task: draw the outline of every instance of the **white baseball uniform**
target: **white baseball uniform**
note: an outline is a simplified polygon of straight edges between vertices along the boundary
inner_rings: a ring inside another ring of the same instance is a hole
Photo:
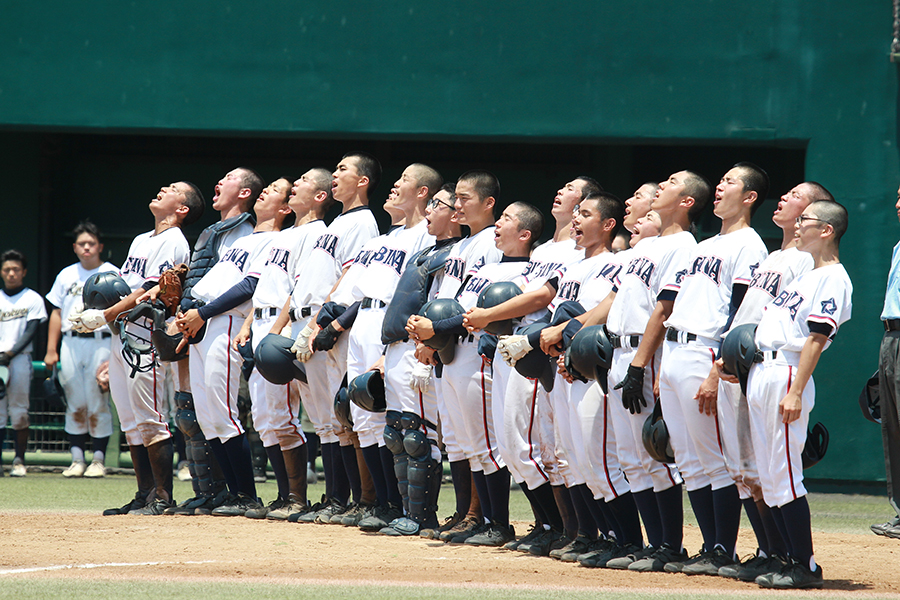
[[[33,290],[26,287],[9,297],[5,290],[0,291],[0,352],[11,351],[23,334],[28,321],[33,320],[45,321],[47,317],[43,298]],[[5,428],[9,417],[13,429],[20,430],[29,427],[29,418],[28,414],[32,369],[31,354],[33,342],[27,345],[19,354],[12,358],[8,366],[9,372],[6,398],[0,401],[0,426]]]
[[[762,499],[762,495],[750,431],[749,412],[746,397],[741,391],[740,385],[720,380],[719,385],[718,418],[721,429],[728,433],[721,439],[726,448],[727,467],[738,486],[741,498],[752,497],[757,500]],[[814,262],[810,254],[791,248],[783,251],[779,250],[772,253],[755,269],[748,289],[732,323],[732,328],[747,323],[758,323],[766,305],[776,298],[784,288],[802,274],[812,270]],[[737,457],[737,464],[732,462]]]
[[[122,344],[118,336],[112,336],[109,371],[111,394],[116,407],[121,426],[129,445],[151,445],[171,437],[165,412],[168,405],[165,389],[165,372],[171,366],[163,363],[153,365],[149,371],[136,373],[130,378],[131,368],[125,364],[122,354]],[[126,259],[119,272],[132,291],[140,289],[146,282],[155,284],[161,273],[177,264],[186,263],[189,257],[189,246],[180,228],[172,226],[158,234],[150,231],[138,236],[133,240]],[[127,324],[128,330],[145,339],[149,337],[146,330],[133,324]]]
[[[803,391],[801,417],[785,425],[779,412],[780,404],[793,383],[803,347],[812,330],[829,335],[823,350],[827,349],[841,325],[850,319],[852,306],[852,283],[842,264],[833,264],[815,269],[801,276],[788,286],[766,307],[757,329],[756,343],[766,359],[751,368],[747,390],[754,450],[757,460],[764,499],[768,506],[782,506],[806,494],[804,485],[801,454],[806,440],[809,415],[815,404],[815,386],[811,376]]]
[[[348,305],[362,300],[369,306],[361,306],[353,326],[348,333],[349,337],[347,372],[348,381],[365,372],[387,351],[381,340],[381,333],[386,307],[392,299],[401,275],[413,255],[434,243],[434,236],[427,233],[427,224],[424,219],[412,228],[397,228],[368,242],[360,252],[333,296],[333,300],[340,304]],[[385,423],[385,414],[368,412],[351,403],[351,415],[362,448],[376,444],[385,445],[383,434]],[[414,363],[399,363],[408,364],[407,381]]]
[[[100,365],[109,359],[111,333],[105,325],[89,334],[80,334],[74,331],[69,318],[76,303],[80,304],[84,282],[91,276],[99,272],[118,272],[118,267],[104,261],[97,269],[85,270],[80,263],[72,264],[60,271],[45,299],[60,310],[61,331],[60,361],[58,365],[58,379],[65,393],[67,405],[66,409],[65,432],[76,435],[89,433],[93,438],[103,438],[112,434],[112,420],[108,395],[100,390],[95,376]]]
[[[549,396],[537,379],[524,377],[502,360],[493,362],[495,389],[503,389],[503,442],[509,450],[505,457],[514,481],[526,484],[530,490],[548,481],[553,485],[560,485],[564,482],[559,472],[554,450],[553,420],[549,404]],[[584,258],[583,250],[577,248],[573,239],[558,242],[551,240],[535,248],[524,271],[514,282],[520,285],[525,293],[540,289],[555,272]],[[548,316],[549,310],[544,308],[524,316],[519,320],[519,326],[523,327]]]
[[[640,492],[651,488],[658,493],[683,482],[677,468],[656,461],[647,453],[642,440],[642,428],[647,417],[655,409],[654,383],[659,368],[662,351],[660,347],[651,360],[645,373],[643,395],[648,404],[641,412],[633,415],[622,405],[622,391],[614,388],[626,375],[661,293],[666,290],[677,293],[679,285],[675,283],[675,273],[683,268],[696,244],[694,237],[688,231],[670,235],[643,239],[632,249],[622,253],[625,262],[617,280],[616,294],[607,319],[607,329],[609,333],[619,337],[618,347],[614,349],[613,360],[608,379],[611,418],[616,434],[619,459],[633,492]]]
[[[310,253],[297,263],[294,288],[291,297],[291,306],[293,311],[316,316],[344,269],[350,266],[365,243],[378,236],[377,224],[368,206],[362,206],[348,211],[338,216],[316,240]],[[348,336],[342,334],[329,352],[315,352],[306,365],[306,369],[310,394],[303,398],[309,415],[322,444],[341,442],[343,446],[350,444],[348,436],[334,414],[333,401],[347,368]],[[293,335],[297,336],[307,323],[307,319],[294,322]]]
[[[660,377],[660,395],[674,455],[689,492],[710,485],[716,490],[735,483],[726,467],[725,449],[717,418],[699,412],[695,395],[711,370],[719,348],[722,334],[728,326],[732,304],[732,292],[735,285],[749,285],[754,271],[767,255],[767,249],[756,231],[749,227],[724,235],[717,235],[696,245],[686,263],[669,283],[680,286],[671,317],[664,323],[669,329],[664,345]]]
[[[239,418],[237,399],[242,359],[239,353],[232,348],[232,342],[252,307],[249,299],[239,306],[211,317],[205,322],[206,330],[202,339],[191,346],[189,363],[192,393],[198,422],[206,439],[218,439],[224,442],[243,433]],[[268,252],[271,240],[276,236],[277,232],[256,232],[237,239],[219,255],[218,261],[191,289],[191,296],[203,305],[215,300],[247,276],[259,277],[260,272],[254,269]],[[262,437],[262,429],[256,417],[257,404],[265,403],[253,396],[254,425]]]
[[[463,404],[467,398],[477,399],[490,394],[492,382],[490,368],[478,353],[475,336],[467,336],[458,342],[454,361],[449,365],[444,365],[443,372],[436,385],[438,408],[441,424],[442,439],[450,462],[469,460],[471,471],[483,470],[482,460],[476,458],[476,451],[465,425],[467,417],[462,414]],[[503,254],[496,248],[493,226],[489,226],[476,234],[463,239],[456,243],[450,252],[444,267],[443,275],[437,283],[437,298],[456,298],[466,278],[471,276],[484,265],[498,262]],[[491,448],[480,448],[481,452],[477,456],[486,458],[490,468],[484,474],[490,474],[502,466],[492,460],[500,458],[490,453]]]

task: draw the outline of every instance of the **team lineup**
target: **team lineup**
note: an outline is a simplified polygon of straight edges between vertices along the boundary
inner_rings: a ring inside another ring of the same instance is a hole
[[[220,218],[190,247],[180,228],[199,221],[206,205],[200,189],[186,181],[165,185],[149,205],[154,227],[134,239],[121,269],[101,261],[102,243],[96,227],[84,222],[73,232],[78,262],[61,272],[46,299],[52,304],[46,365],[60,364],[59,378],[70,401],[65,424],[73,450],[67,477],[100,477],[112,423],[98,380],[105,376],[135,468],[135,498],[103,514],[240,516],[297,523],[341,524],[393,536],[418,536],[471,545],[500,547],[591,567],[729,577],[771,588],[823,587],[823,569],[815,560],[803,470],[817,450],[808,419],[815,404],[814,366],[851,314],[852,284],[839,258],[839,243],[848,226],[847,212],[819,182],[801,182],[781,196],[771,221],[782,231],[780,248],[771,253],[749,222],[769,193],[769,175],[754,163],[737,163],[713,186],[697,172],[679,171],[658,183],[644,183],[624,202],[586,175],[565,183],[553,199],[548,218],[534,205],[518,201],[500,207],[500,181],[490,172],[472,169],[448,184],[434,168],[416,162],[405,168],[384,202],[392,227],[381,236],[368,202],[382,175],[378,160],[364,152],[346,154],[333,171],[315,167],[293,182],[281,177],[268,185],[251,169],[235,168],[218,182],[211,205]],[[28,263],[20,252],[0,255],[5,290],[0,295],[0,366],[9,368],[2,418],[16,431],[12,476],[23,476],[32,344],[37,325],[48,318],[41,296],[21,284]],[[242,377],[249,385],[252,421],[277,484],[277,497],[266,504],[258,497],[248,433],[237,403]],[[177,503],[172,493],[174,447],[165,400],[167,379],[174,383],[175,423],[183,438],[194,497]],[[317,503],[307,499],[310,450],[300,413],[310,420],[320,446],[326,493]],[[511,480],[524,492],[535,518],[529,533],[516,537],[509,514]],[[683,545],[684,491],[699,526],[704,546],[693,556]],[[758,542],[753,556],[741,562],[737,545],[742,509]],[[437,513],[446,456],[456,500],[442,521]],[[721,230],[698,243],[695,224],[710,204]],[[325,214],[337,203],[341,214],[326,225]]]

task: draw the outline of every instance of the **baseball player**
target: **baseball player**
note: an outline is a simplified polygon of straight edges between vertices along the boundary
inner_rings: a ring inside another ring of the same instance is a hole
[[[424,250],[410,259],[407,270],[400,280],[394,297],[400,297],[397,303],[390,303],[382,329],[382,341],[399,340],[387,344],[383,362],[387,411],[384,435],[386,445],[394,455],[394,466],[406,516],[393,521],[379,531],[387,535],[414,535],[421,532],[431,533],[437,530],[437,502],[442,476],[442,458],[438,443],[438,415],[432,364],[420,363],[416,357],[416,344],[400,331],[412,313],[420,310],[431,289],[439,285],[443,266],[441,259],[460,238],[460,228],[455,217],[455,184],[444,184],[425,206],[425,222],[428,233],[436,240],[434,246]],[[464,518],[468,504],[445,523],[448,529]],[[414,457],[406,452],[406,438],[418,451]],[[406,299],[410,297],[418,298],[415,302]]]
[[[249,266],[250,271],[258,274],[252,292],[252,307],[233,343],[234,351],[250,342],[255,347],[272,330],[279,308],[295,286],[293,274],[301,261],[311,253],[315,241],[325,230],[324,215],[334,202],[331,192],[332,179],[328,169],[312,168],[293,183],[287,205],[295,214],[295,224],[268,239],[263,252]],[[302,383],[278,386],[267,382],[257,371],[253,371],[249,380],[254,424],[260,434],[278,486],[277,502],[266,507],[265,514],[250,515],[273,520],[285,520],[292,514],[299,514],[308,510],[304,457],[307,452],[305,437],[298,425],[299,397],[309,398],[308,387]],[[285,318],[284,326],[291,322]]]
[[[755,341],[762,360],[751,367],[747,388],[753,444],[764,498],[785,534],[790,560],[779,572],[761,575],[755,579],[762,588],[821,588],[823,584],[822,568],[816,564],[813,552],[809,507],[804,486],[801,454],[806,440],[809,415],[815,404],[815,386],[811,377],[821,353],[829,346],[841,325],[851,318],[852,283],[839,258],[839,243],[848,226],[847,210],[835,201],[816,201],[809,205],[797,219],[796,234],[799,250],[810,253],[814,261],[814,269],[798,278],[783,290],[773,302],[766,306],[756,332]]]
[[[526,378],[501,360],[492,363],[495,380],[504,380],[502,399],[502,424],[501,449],[512,476],[522,487],[538,520],[531,533],[505,547],[527,552],[533,540],[552,532],[560,536],[565,526],[559,505],[566,516],[574,514],[562,493],[564,481],[559,473],[554,451],[553,427],[547,392],[535,378]],[[584,252],[571,237],[571,223],[575,207],[587,196],[601,192],[601,186],[591,177],[581,176],[569,182],[558,191],[550,208],[556,227],[551,240],[535,248],[522,275],[514,280],[523,290],[523,294],[491,308],[472,308],[467,313],[465,324],[470,331],[481,329],[489,323],[510,318],[520,318],[518,326],[523,327],[549,317],[548,305],[555,296],[555,289],[546,283],[556,271],[583,258]]]
[[[392,299],[401,275],[411,257],[434,243],[434,237],[428,233],[424,215],[427,204],[443,183],[440,174],[429,166],[417,163],[407,167],[393,186],[384,207],[390,214],[402,218],[404,225],[368,242],[362,249],[332,296],[332,300],[339,305],[349,306],[348,312],[356,310],[356,316],[348,335],[347,380],[352,380],[382,361],[386,348],[381,336],[386,307]],[[372,478],[376,494],[376,505],[359,522],[359,527],[366,531],[378,531],[403,515],[403,501],[395,471],[395,455],[400,454],[387,447],[385,439],[386,424],[396,431],[400,425],[400,414],[393,411],[389,414],[371,413],[351,404],[353,430],[357,435],[365,463]],[[336,319],[316,337],[316,347],[327,350],[344,328]],[[402,450],[402,447],[394,446],[393,450]]]
[[[874,533],[900,539],[900,488],[895,488],[895,482],[900,483],[900,416],[898,408],[898,395],[900,391],[898,384],[900,357],[900,345],[898,345],[900,326],[900,242],[893,249],[881,320],[885,331],[880,347],[878,376],[879,380],[879,395],[881,406],[881,422],[887,485],[887,496],[896,516],[882,524],[874,524],[870,527]],[[898,188],[895,208],[900,218],[900,188]]]
[[[296,339],[294,350],[301,361],[309,361],[306,368],[310,392],[304,405],[320,439],[327,495],[313,512],[296,517],[303,522],[319,520],[326,523],[334,514],[346,511],[352,480],[354,490],[360,487],[356,453],[349,436],[334,415],[333,400],[346,371],[347,337],[340,337],[331,351],[312,352],[311,341],[319,332],[315,318],[364,244],[378,235],[377,225],[368,205],[370,192],[376,187],[381,175],[381,164],[373,157],[363,152],[352,152],[344,156],[333,173],[332,195],[342,206],[342,212],[317,239],[308,258],[297,265],[294,288],[279,320],[272,329],[281,328],[289,316]]]
[[[488,386],[485,372],[493,378],[492,368],[488,373],[493,357],[486,334],[470,335],[463,326],[464,314],[454,318],[433,323],[424,318],[417,323],[416,331],[420,339],[427,339],[429,326],[439,333],[451,331],[462,336],[453,361],[444,367],[445,387],[452,388],[459,407],[455,409],[463,418],[458,420],[464,436],[459,435],[460,428],[455,428],[457,436],[467,440],[468,458],[488,527],[465,540],[469,545],[503,546],[515,537],[509,522],[509,473],[503,454],[502,429],[495,431],[495,423],[502,423],[502,394],[492,396],[493,385]],[[498,281],[509,281],[521,275],[534,241],[540,236],[544,220],[535,206],[516,201],[505,209],[493,228],[495,246],[503,253],[500,262],[487,264],[473,271],[456,297],[463,309],[474,308],[482,289]],[[480,369],[473,369],[476,360],[481,363]]]
[[[722,442],[727,448],[726,457],[739,459],[737,464],[728,463],[728,467],[738,487],[742,503],[758,542],[758,549],[754,557],[739,565],[726,565],[719,570],[720,575],[752,582],[761,574],[779,571],[785,562],[786,546],[762,497],[755,457],[753,451],[746,397],[735,379],[721,377],[724,364],[720,359],[716,361],[717,371],[710,376],[720,380],[707,382],[703,385],[718,385],[717,416],[723,431],[734,431],[735,435],[723,435]],[[748,323],[758,323],[765,306],[779,295],[783,289],[799,276],[813,268],[812,255],[796,249],[795,220],[810,203],[817,200],[833,200],[833,196],[820,184],[812,181],[799,184],[782,196],[771,219],[783,232],[781,249],[773,252],[756,268],[744,298],[732,322],[732,328]]]
[[[467,487],[471,477],[475,477],[475,485],[483,487],[477,494],[484,512],[488,512],[486,505],[487,491],[484,487],[484,478],[475,474],[475,470],[482,466],[482,456],[488,463],[489,473],[498,471],[502,466],[494,461],[496,448],[478,448],[478,456],[465,425],[467,419],[474,418],[475,412],[466,413],[466,400],[490,393],[491,371],[477,351],[474,337],[470,336],[460,342],[452,367],[444,364],[442,376],[438,379],[437,394],[442,436],[448,456],[458,507],[468,503]],[[468,171],[458,178],[456,189],[456,208],[458,224],[469,226],[470,234],[451,248],[437,292],[437,298],[455,298],[469,277],[483,265],[498,262],[503,255],[494,242],[494,208],[499,191],[499,182],[493,174],[486,171]],[[451,541],[461,543],[484,525],[483,519],[471,520],[465,519],[445,533],[452,535]],[[414,340],[420,341],[423,335],[433,336],[429,319],[413,314],[408,321],[407,329]]]
[[[62,472],[64,477],[81,477],[96,478],[105,476],[105,453],[112,430],[112,421],[107,393],[102,392],[97,382],[97,372],[100,366],[109,359],[110,332],[105,326],[89,334],[81,334],[73,330],[68,318],[81,300],[84,282],[96,272],[118,272],[118,268],[102,259],[103,246],[99,229],[92,222],[84,220],[75,227],[73,249],[78,258],[77,262],[65,268],[58,274],[46,299],[53,307],[49,319],[47,350],[44,361],[48,370],[59,364],[58,378],[66,397],[66,431],[69,436],[72,464]],[[84,450],[89,435],[94,456],[90,465],[86,464]]]
[[[129,376],[122,355],[122,341],[113,335],[110,354],[110,388],[120,421],[131,451],[138,487],[135,498],[124,506],[105,510],[103,515],[138,514],[157,515],[175,504],[172,495],[173,455],[171,436],[161,403],[164,393],[163,367],[155,364],[146,371]],[[121,313],[134,307],[140,297],[155,285],[162,272],[189,259],[189,247],[180,226],[195,223],[202,214],[205,205],[201,192],[190,182],[176,182],[164,187],[150,203],[150,210],[154,217],[154,229],[135,237],[119,274],[134,292],[106,310],[91,309],[69,316],[74,328],[83,332],[93,331],[112,321]]]
[[[27,271],[27,261],[24,254],[16,250],[7,250],[0,257],[0,276],[3,280],[4,289],[0,295],[0,366],[9,368],[4,397],[0,399],[0,444],[5,438],[8,419],[16,435],[14,440],[15,454],[10,473],[14,477],[23,477],[27,474],[24,459],[28,437],[29,419],[28,412],[32,372],[31,353],[33,347],[32,343],[38,327],[47,317],[43,301],[39,294],[24,286],[23,282]]]
[[[216,516],[234,516],[251,513],[257,518],[265,518],[269,508],[260,506],[257,500],[250,456],[245,450],[244,431],[239,422],[237,400],[242,359],[233,342],[239,327],[249,316],[252,308],[250,301],[261,271],[260,264],[268,256],[271,243],[291,210],[287,202],[292,183],[282,177],[267,186],[253,205],[257,223],[252,234],[238,239],[200,281],[192,289],[190,293],[200,307],[190,309],[175,320],[186,339],[196,336],[202,327],[207,327],[201,339],[191,349],[191,387],[194,397],[198,423],[212,446],[227,457],[227,463],[222,465],[232,496],[211,512]],[[273,430],[279,431],[280,422],[270,427],[271,422],[260,415],[272,412],[256,408],[267,405],[267,398],[251,390],[255,426],[265,444]],[[296,390],[280,389],[276,403],[285,408],[287,422],[297,421],[299,408]],[[301,446],[305,441],[298,428],[288,425],[289,449]],[[305,455],[293,466],[305,476]],[[276,499],[274,508],[281,508],[289,497],[286,493]],[[305,489],[298,483],[295,495],[305,497]],[[287,480],[278,482],[284,492]]]
[[[702,386],[714,366],[722,335],[739,307],[755,270],[768,254],[760,236],[749,226],[752,214],[765,198],[768,190],[768,177],[762,169],[750,163],[738,163],[723,176],[715,192],[714,212],[722,221],[720,234],[698,244],[674,280],[682,280],[670,315],[665,322],[666,330],[660,374],[660,397],[677,465],[688,489],[688,494],[704,540],[704,552],[690,561],[668,563],[664,570],[692,574],[718,574],[718,568],[735,563],[735,546],[740,520],[740,498],[734,481],[728,471],[722,437],[737,433],[721,430],[715,415],[715,392],[709,394]],[[637,379],[629,368],[623,387],[631,386]]]

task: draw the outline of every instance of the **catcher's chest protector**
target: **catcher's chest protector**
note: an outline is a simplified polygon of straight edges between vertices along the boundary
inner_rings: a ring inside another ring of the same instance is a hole
[[[251,213],[243,213],[235,217],[214,224],[203,230],[194,247],[189,266],[189,270],[184,283],[182,297],[189,298],[192,287],[218,262],[218,241],[222,235],[237,227],[252,217]]]
[[[438,248],[432,247],[424,249],[410,259],[398,283],[392,299],[386,310],[382,328],[381,342],[386,345],[408,339],[405,327],[410,316],[417,313],[427,301],[427,295],[435,273],[443,268],[453,244],[448,244]]]

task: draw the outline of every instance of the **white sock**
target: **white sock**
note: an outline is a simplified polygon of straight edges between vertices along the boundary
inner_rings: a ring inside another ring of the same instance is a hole
[[[71,448],[72,462],[84,462],[84,452],[82,448],[76,446],[72,446]]]
[[[817,567],[817,564],[813,555],[810,558],[809,565],[810,571],[815,572]]]
[[[93,461],[103,464],[105,460],[105,455],[103,451],[98,450],[94,452],[93,457]]]

